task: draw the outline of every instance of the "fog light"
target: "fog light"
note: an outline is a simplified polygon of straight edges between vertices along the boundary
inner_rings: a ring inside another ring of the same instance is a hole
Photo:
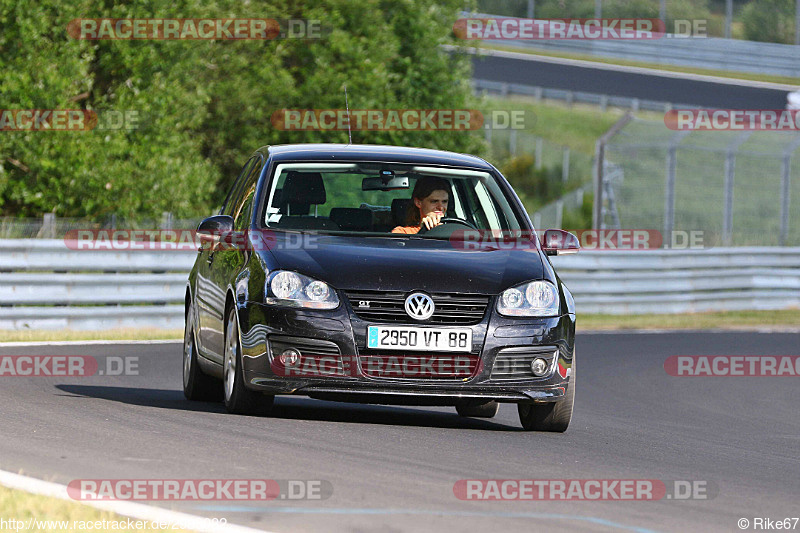
[[[279,359],[280,363],[284,366],[291,367],[296,365],[299,361],[301,355],[299,351],[293,348],[290,348],[285,350],[280,354]]]
[[[542,376],[546,373],[549,365],[546,359],[540,358],[535,358],[531,363],[531,370],[534,375],[538,377]]]

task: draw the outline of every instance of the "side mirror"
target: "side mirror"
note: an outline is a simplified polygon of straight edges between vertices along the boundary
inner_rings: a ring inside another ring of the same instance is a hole
[[[200,241],[200,250],[210,249],[213,251],[223,235],[232,232],[234,221],[232,217],[228,215],[214,215],[201,221],[197,230],[197,234]]]
[[[558,229],[549,229],[544,232],[542,244],[542,248],[547,255],[559,255],[577,253],[580,249],[580,244],[578,239],[573,233]]]

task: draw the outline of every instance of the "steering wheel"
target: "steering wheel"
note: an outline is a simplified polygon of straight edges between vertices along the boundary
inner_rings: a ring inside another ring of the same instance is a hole
[[[444,217],[440,219],[439,223],[440,224],[429,230],[423,225],[417,234],[425,234],[438,228],[446,224],[458,224],[466,226],[474,230],[479,230],[475,225],[464,219],[456,217]]]

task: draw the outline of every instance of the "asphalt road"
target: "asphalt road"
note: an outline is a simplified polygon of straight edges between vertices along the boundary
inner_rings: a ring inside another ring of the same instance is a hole
[[[538,59],[529,55],[498,53],[502,55],[473,57],[473,78],[486,80],[634,98],[711,108],[732,109],[785,109],[787,90],[745,85],[749,82],[726,82],[676,77],[676,75],[662,75],[638,72],[633,69],[621,69],[604,66],[588,67],[582,62],[561,62],[548,58]]]
[[[66,484],[75,479],[209,479],[250,478],[326,480],[334,487],[332,497],[321,501],[157,504],[272,531],[548,531],[738,531],[738,518],[800,516],[800,391],[796,377],[668,377],[662,363],[669,355],[795,355],[800,353],[799,334],[683,333],[578,335],[579,380],[574,421],[565,435],[521,432],[514,405],[503,405],[493,420],[462,419],[449,408],[412,408],[339,404],[299,398],[279,398],[277,412],[269,418],[230,416],[217,404],[187,402],[181,394],[180,344],[125,345],[1,346],[0,355],[62,354],[95,356],[104,369],[108,357],[136,358],[139,375],[78,377],[0,377],[0,468]],[[467,479],[636,479],[706,481],[714,498],[702,500],[530,502],[461,501],[453,495],[455,481]]]

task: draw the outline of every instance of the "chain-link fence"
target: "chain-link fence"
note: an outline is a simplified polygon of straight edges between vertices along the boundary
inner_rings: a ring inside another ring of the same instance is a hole
[[[186,229],[195,229],[203,218],[181,219],[173,217],[171,213],[165,212],[160,219],[130,219],[112,215],[100,221],[80,218],[66,218],[58,217],[53,214],[46,214],[40,218],[26,218],[0,217],[0,239],[33,238],[53,239],[65,237],[70,230],[99,230],[103,229],[112,230],[116,229],[125,230]]]
[[[741,131],[672,131],[661,122],[633,118],[598,144],[598,153],[603,162],[595,188],[595,225],[604,228],[635,228],[662,230],[666,236],[674,231],[703,231],[706,242],[729,246],[768,245],[800,245],[800,134],[791,132]]]
[[[593,159],[589,155],[520,130],[496,130],[486,129],[486,140],[490,147],[489,157],[492,162],[499,167],[516,191],[533,219],[548,224],[547,227],[560,227],[556,220],[560,221],[565,208],[579,207],[582,200],[583,188],[592,182]],[[576,204],[577,195],[581,195]]]

